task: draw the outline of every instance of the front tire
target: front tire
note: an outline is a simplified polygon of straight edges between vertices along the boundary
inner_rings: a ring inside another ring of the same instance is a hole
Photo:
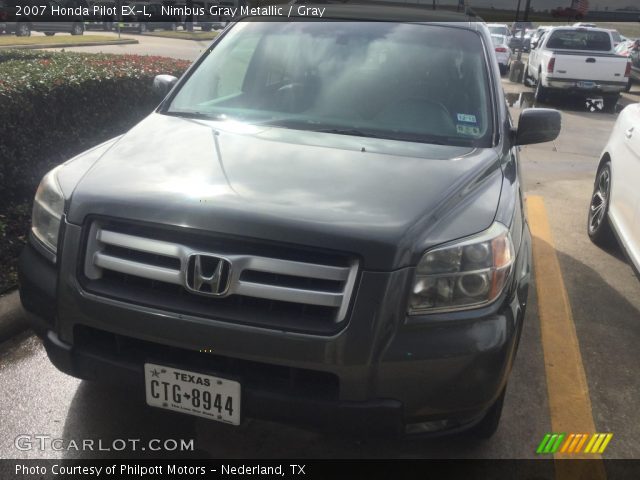
[[[589,209],[588,220],[588,234],[592,242],[597,245],[603,247],[611,245],[615,239],[610,224],[608,216],[610,202],[611,186],[611,162],[607,161],[602,164],[598,170],[594,184],[594,188]]]
[[[548,89],[542,85],[542,80],[540,75],[539,74],[538,80],[536,84],[536,89],[534,95],[534,96],[536,103],[545,103],[548,99]]]
[[[529,74],[529,67],[528,63],[524,66],[523,79],[523,84],[528,87],[529,87],[533,84],[532,79],[532,78]]]

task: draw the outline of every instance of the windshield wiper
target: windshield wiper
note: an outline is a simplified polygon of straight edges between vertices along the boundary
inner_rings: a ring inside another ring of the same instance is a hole
[[[201,119],[212,120],[229,120],[230,118],[225,115],[221,114],[208,114],[203,112],[193,111],[168,111],[164,112],[167,115],[174,116],[182,118]]]
[[[328,128],[324,129],[313,130],[322,133],[330,133],[344,135],[357,136],[369,138],[389,138],[370,132],[361,130],[354,128]]]

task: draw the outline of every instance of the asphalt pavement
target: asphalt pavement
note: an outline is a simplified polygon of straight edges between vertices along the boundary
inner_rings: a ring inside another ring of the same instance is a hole
[[[532,288],[521,343],[508,388],[500,428],[491,440],[480,442],[461,436],[426,441],[359,438],[346,438],[273,423],[248,420],[238,428],[148,407],[137,392],[74,379],[57,371],[49,361],[38,339],[28,331],[0,345],[0,419],[0,458],[39,458],[153,456],[148,450],[96,451],[79,454],[73,450],[18,450],[14,444],[17,436],[42,434],[67,440],[100,439],[107,444],[115,438],[153,439],[194,439],[195,453],[174,455],[219,458],[267,457],[284,458],[536,458],[535,449],[544,435],[566,419],[566,411],[551,410],[550,405],[565,405],[570,412],[572,398],[559,398],[550,376],[549,346],[540,326],[550,327],[537,308],[549,298],[539,298],[537,288]],[[586,234],[587,210],[598,159],[618,115],[587,111],[581,102],[566,101],[556,106],[563,113],[563,130],[556,142],[523,148],[521,154],[525,193],[537,207],[535,218],[549,223],[551,248],[560,267],[554,280],[566,290],[569,313],[564,320],[575,332],[580,363],[572,366],[584,372],[590,417],[596,432],[611,432],[614,436],[603,458],[640,458],[640,430],[636,406],[640,389],[640,377],[634,373],[640,363],[640,284],[618,248],[606,251],[592,245]],[[81,48],[85,51],[95,49],[167,55],[193,59],[205,45],[146,36],[139,45]],[[514,118],[531,103],[531,89],[503,80]],[[640,100],[639,88],[623,98],[624,104]]]

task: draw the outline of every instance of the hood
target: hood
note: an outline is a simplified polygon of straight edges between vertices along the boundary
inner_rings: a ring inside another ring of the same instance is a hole
[[[82,224],[88,215],[101,215],[183,227],[351,253],[363,257],[365,269],[388,270],[412,264],[425,247],[485,230],[493,222],[503,180],[495,150],[432,145],[267,127],[252,126],[240,123],[193,120],[154,113],[120,138],[99,158],[77,184],[73,192],[67,216],[71,223]]]

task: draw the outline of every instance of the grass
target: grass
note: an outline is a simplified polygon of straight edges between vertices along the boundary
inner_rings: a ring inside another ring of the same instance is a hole
[[[95,43],[112,42],[117,39],[112,36],[96,35],[84,35],[78,36],[66,35],[57,33],[55,36],[41,36],[19,37],[12,35],[4,35],[0,36],[0,47],[5,46],[39,45],[60,44],[65,44],[72,45],[78,43]],[[131,40],[123,38],[119,40]]]
[[[199,32],[177,31],[167,31],[157,30],[150,33],[145,33],[144,35],[187,40],[200,40],[202,41],[211,40],[217,37],[218,32],[214,31],[206,32]]]

